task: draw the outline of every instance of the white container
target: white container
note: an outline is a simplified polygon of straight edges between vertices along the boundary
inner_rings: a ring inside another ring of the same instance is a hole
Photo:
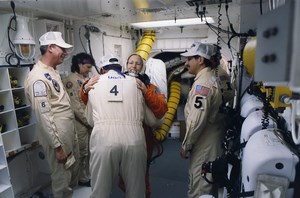
[[[243,143],[249,140],[250,137],[255,133],[262,130],[262,125],[263,111],[261,110],[257,110],[259,111],[255,111],[249,114],[247,118],[244,121],[242,125],[241,133],[240,138],[240,143]],[[277,125],[273,118],[269,116],[268,118],[269,120],[269,124],[267,128],[277,128]]]
[[[245,118],[251,113],[258,110],[262,109],[263,105],[263,102],[261,101],[256,97],[252,97],[248,96],[250,97],[245,101],[241,107],[241,111],[240,113],[241,117]]]
[[[257,182],[258,175],[268,175],[286,178],[291,182],[295,181],[296,168],[299,158],[287,148],[273,132],[273,131],[277,129],[266,129],[258,132],[252,135],[248,141],[245,148],[244,148],[242,160],[242,188],[246,192],[255,191]],[[289,198],[293,197],[294,188],[289,188],[285,196],[283,197]]]
[[[179,138],[180,136],[180,122],[173,122],[171,126],[168,134],[168,138],[171,139]]]

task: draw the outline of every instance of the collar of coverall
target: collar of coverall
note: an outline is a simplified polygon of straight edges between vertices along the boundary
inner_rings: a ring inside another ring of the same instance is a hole
[[[120,74],[121,75],[125,78],[125,74],[121,71],[122,69],[121,65],[117,64],[112,64],[110,65],[104,66],[103,69],[106,70],[113,70]]]

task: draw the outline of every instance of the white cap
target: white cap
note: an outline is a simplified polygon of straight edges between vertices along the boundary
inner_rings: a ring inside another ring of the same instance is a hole
[[[211,52],[211,56],[214,56],[221,48],[221,47],[215,44],[208,44],[211,49],[212,53]]]
[[[121,67],[119,60],[119,59],[116,55],[110,54],[103,56],[100,61],[100,68],[111,65],[119,66]]]
[[[194,56],[198,55],[205,58],[209,60],[211,58],[212,54],[212,48],[207,44],[205,44],[200,42],[196,42],[192,44],[191,48],[187,50],[187,52],[179,54],[182,56],[187,57]]]
[[[62,33],[60,32],[55,32],[51,31],[42,35],[39,39],[40,44],[41,46],[46,45],[54,44],[62,48],[66,48],[65,49],[73,47],[73,46],[65,42],[62,37]]]
[[[212,53],[211,52],[211,56],[214,56],[215,55],[217,51],[217,47],[213,44],[208,44],[210,49]]]

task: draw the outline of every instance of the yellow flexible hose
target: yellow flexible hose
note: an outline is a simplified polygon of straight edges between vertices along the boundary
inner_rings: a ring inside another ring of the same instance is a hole
[[[163,141],[166,137],[170,129],[170,127],[173,121],[175,113],[176,113],[180,99],[181,86],[179,82],[173,81],[170,84],[170,92],[168,102],[168,110],[166,113],[163,123],[154,133],[156,140],[161,141]]]
[[[155,32],[151,30],[146,30],[143,34],[143,36],[139,45],[136,51],[136,54],[140,55],[143,59],[145,61],[147,60],[150,52],[152,48],[153,44],[155,40]]]
[[[169,131],[173,121],[175,113],[176,113],[180,99],[181,86],[179,82],[173,81],[170,84],[170,88],[168,102],[167,101],[168,110],[164,118],[163,123],[154,133],[156,140],[161,141],[163,141],[166,137]],[[143,34],[143,36],[139,45],[136,51],[136,54],[140,55],[145,61],[148,59],[149,54],[151,50],[156,37],[155,36],[155,32],[151,30],[145,30]]]

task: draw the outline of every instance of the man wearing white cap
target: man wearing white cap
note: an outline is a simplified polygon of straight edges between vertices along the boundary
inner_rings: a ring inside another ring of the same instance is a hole
[[[187,57],[187,59],[185,64],[189,73],[195,75],[194,82],[188,96],[187,102],[184,110],[186,125],[186,132],[180,152],[181,158],[189,158],[189,183],[188,198],[197,198],[202,195],[209,194],[217,196],[217,189],[214,189],[214,186],[206,182],[200,175],[203,162],[214,161],[218,156],[222,154],[221,143],[223,139],[224,135],[223,123],[222,116],[219,112],[219,108],[222,102],[222,96],[220,88],[212,69],[210,60],[212,53],[212,49],[209,45],[199,42],[195,42],[187,52],[181,54],[182,56]]]
[[[39,141],[43,148],[51,170],[52,188],[52,193],[55,198],[72,198],[72,188],[76,186],[78,182],[78,162],[79,152],[78,148],[77,135],[75,131],[74,118],[74,114],[71,108],[69,97],[65,90],[58,71],[56,69],[57,65],[61,64],[67,54],[66,50],[73,46],[64,41],[60,32],[48,32],[40,37],[40,49],[42,56],[40,60],[36,63],[25,81],[25,90],[27,99],[30,101],[33,110],[36,116],[38,129],[37,130],[37,134]]]
[[[106,198],[110,197],[113,182],[119,175],[123,177],[126,188],[125,197],[130,198],[141,198],[145,196],[146,146],[142,123],[143,123],[145,111],[145,103],[142,91],[138,89],[138,81],[133,77],[124,75],[121,71],[122,67],[119,63],[118,58],[113,55],[102,56],[101,65],[103,72],[98,81],[88,93],[88,101],[86,111],[86,116],[89,123],[93,128],[90,139],[90,168],[91,174],[92,198]]]

